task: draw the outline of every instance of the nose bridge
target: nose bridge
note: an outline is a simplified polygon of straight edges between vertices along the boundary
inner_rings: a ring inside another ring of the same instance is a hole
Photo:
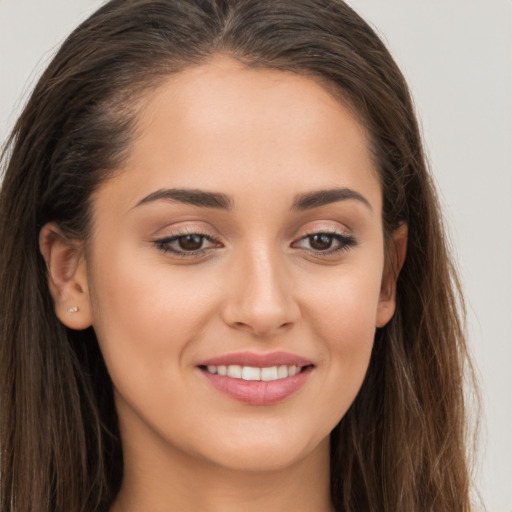
[[[287,270],[286,259],[282,253],[270,244],[261,240],[246,245],[237,256],[237,260],[233,267],[234,289],[226,309],[226,320],[230,325],[247,329],[260,336],[267,335],[296,322],[299,310],[293,295],[293,282]]]

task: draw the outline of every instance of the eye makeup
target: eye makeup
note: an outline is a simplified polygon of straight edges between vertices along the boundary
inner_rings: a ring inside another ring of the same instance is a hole
[[[310,232],[292,244],[292,247],[300,245],[299,247],[312,252],[319,257],[325,257],[334,256],[343,251],[346,251],[357,245],[356,239],[352,236],[338,231],[324,230]],[[303,242],[309,244],[310,249],[302,247]]]
[[[155,247],[164,253],[186,258],[201,257],[211,250],[222,248],[223,244],[210,235],[192,229],[190,230],[183,230],[153,241]],[[292,248],[301,249],[320,258],[327,258],[332,257],[357,245],[357,241],[353,236],[334,230],[312,230],[291,244]]]
[[[185,232],[178,232],[164,238],[158,239],[153,242],[156,248],[166,254],[171,254],[180,257],[202,257],[211,249],[223,247],[221,243],[215,240],[210,236],[204,233],[198,232],[187,231]]]

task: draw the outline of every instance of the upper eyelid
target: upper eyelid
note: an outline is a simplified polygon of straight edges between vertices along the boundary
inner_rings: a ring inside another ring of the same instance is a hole
[[[301,235],[294,239],[293,243],[299,240],[302,240],[311,236],[319,234],[325,234],[333,236],[338,236],[346,239],[350,238],[355,240],[355,236],[350,230],[337,227],[329,227],[325,226],[323,227],[315,227],[310,229],[306,229]]]
[[[182,230],[178,231],[167,234],[157,237],[157,238],[161,240],[168,239],[174,239],[189,235],[196,235],[211,239],[215,237],[214,236],[210,234],[200,230],[187,230],[181,231]]]
[[[296,224],[295,233],[307,233],[332,232],[349,235],[354,233],[354,221],[346,218],[331,218],[322,216],[315,218],[303,218],[299,220],[300,224]]]
[[[182,236],[193,235],[197,235],[202,236],[212,241],[218,241],[216,236],[199,229],[189,228],[185,228],[160,236],[154,238],[158,241],[176,239]],[[321,234],[338,235],[346,237],[353,236],[343,230],[331,228],[317,228],[308,230],[299,236],[293,239],[292,243],[316,234]]]
[[[172,229],[168,227],[161,229],[155,234],[151,238],[155,241],[160,240],[166,240],[176,238],[183,236],[192,235],[200,235],[212,240],[217,240],[222,236],[216,233],[214,234],[211,229],[206,229],[201,227],[195,226],[185,226]]]
[[[180,233],[191,234],[202,234],[210,236],[224,236],[221,232],[225,230],[232,235],[240,233],[238,228],[235,228],[234,224],[230,222],[229,226],[225,226],[220,231],[217,226],[212,225],[211,219],[183,219],[183,220],[164,225],[154,232],[155,237],[162,231],[162,236],[166,236],[165,233],[168,230],[167,236],[175,236]],[[296,233],[301,231],[306,233],[315,232],[339,232],[343,234],[351,234],[353,230],[346,223],[340,219],[319,217],[321,218],[307,219],[298,220],[297,225],[294,221],[292,225],[284,229],[287,233],[292,230]],[[312,225],[314,227],[307,227]]]
[[[304,234],[299,237],[301,239],[305,237],[317,234],[321,234],[322,233],[335,235],[350,236],[350,235],[346,230],[338,229],[330,227],[325,227],[327,228],[315,228],[306,230]]]

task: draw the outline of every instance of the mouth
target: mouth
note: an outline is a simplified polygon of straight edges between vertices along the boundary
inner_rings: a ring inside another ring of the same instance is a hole
[[[231,354],[208,360],[198,365],[198,368],[206,379],[216,390],[229,397],[245,404],[254,405],[270,405],[278,403],[296,393],[306,382],[315,367],[313,363],[295,355],[281,352],[263,355],[245,352],[246,353]]]
[[[285,365],[261,367],[234,365],[199,365],[200,369],[214,375],[226,376],[235,379],[240,379],[246,381],[256,381],[271,382],[292,377],[304,371],[313,366],[313,365],[298,366],[294,365]]]

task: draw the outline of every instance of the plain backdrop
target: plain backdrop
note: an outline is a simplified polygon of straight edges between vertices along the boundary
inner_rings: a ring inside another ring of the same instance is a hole
[[[421,121],[428,155],[439,187],[469,306],[468,325],[470,346],[480,375],[484,408],[476,482],[488,512],[512,512],[512,128],[512,0],[350,0],[350,4],[373,25],[388,45],[409,81]],[[100,0],[0,0],[0,144],[4,141],[37,78],[65,36],[82,20],[101,4]]]

